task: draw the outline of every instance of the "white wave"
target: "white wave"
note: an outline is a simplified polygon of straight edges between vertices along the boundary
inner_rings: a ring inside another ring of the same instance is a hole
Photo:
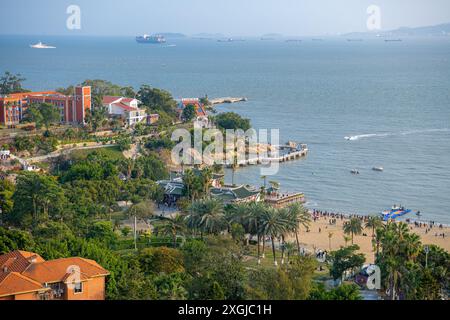
[[[352,136],[348,136],[344,137],[345,140],[350,141],[354,141],[366,138],[379,137],[384,137],[400,135],[407,135],[424,133],[443,132],[450,132],[450,128],[444,128],[442,129],[433,129],[417,130],[403,131],[405,132],[389,133],[369,134],[356,135]]]
[[[311,202],[309,201],[305,203],[305,206],[308,207],[317,207],[318,205],[318,203],[316,202]]]

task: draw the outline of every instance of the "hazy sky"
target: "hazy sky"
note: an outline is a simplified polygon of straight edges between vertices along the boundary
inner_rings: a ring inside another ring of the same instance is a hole
[[[355,31],[366,31],[367,9],[370,4],[378,5],[381,9],[381,23],[384,30],[394,29],[403,26],[423,26],[450,22],[450,0],[445,0],[0,0],[0,34],[30,34],[34,35],[63,34],[104,35],[134,35],[144,33],[169,32],[179,32],[187,34],[205,33],[221,33],[227,35],[244,36],[259,35],[269,33],[279,33],[287,35],[319,35],[343,33]],[[78,5],[81,10],[81,30],[71,31],[66,28],[66,9],[71,4]]]

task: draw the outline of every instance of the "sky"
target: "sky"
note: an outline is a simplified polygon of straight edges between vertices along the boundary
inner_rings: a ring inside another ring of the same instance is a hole
[[[367,31],[366,23],[369,16],[366,11],[370,5],[377,5],[381,11],[381,30],[390,30],[405,26],[412,27],[424,26],[450,22],[450,1],[446,0],[0,0],[0,34],[59,35],[134,35],[146,33],[171,32],[178,32],[190,35],[202,33],[218,33],[230,36],[258,36],[270,33],[297,36],[332,35],[351,32],[360,32]],[[69,17],[65,10],[71,5],[78,5],[81,13],[81,29],[71,30],[67,28],[66,22]]]

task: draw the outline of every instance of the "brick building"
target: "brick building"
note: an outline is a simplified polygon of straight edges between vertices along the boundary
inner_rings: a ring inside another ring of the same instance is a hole
[[[3,96],[0,96],[0,124],[9,127],[17,125],[23,118],[26,111],[27,107],[35,103],[48,103],[53,105],[60,110],[61,123],[84,124],[87,111],[91,109],[91,87],[88,86],[84,87],[79,86],[75,88],[73,95],[64,95],[54,91],[33,92],[21,93],[15,93]]]
[[[39,255],[35,253],[17,250],[0,256],[0,300],[105,300],[105,279],[110,273],[94,261],[78,257],[64,258],[54,260],[46,261]]]

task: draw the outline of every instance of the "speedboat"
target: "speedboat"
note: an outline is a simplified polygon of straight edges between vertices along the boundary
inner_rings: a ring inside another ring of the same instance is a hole
[[[390,220],[391,219],[395,220],[397,218],[405,215],[411,212],[411,210],[409,209],[407,209],[402,206],[393,206],[390,210],[386,210],[382,212],[383,220],[386,221]]]
[[[30,46],[31,48],[38,49],[54,49],[57,47],[47,45],[43,43],[40,40],[37,44],[31,45]]]
[[[372,170],[374,171],[383,172],[384,170],[384,168],[382,167],[373,167]]]
[[[359,170],[355,169],[351,170],[351,173],[357,175],[361,174],[360,173]]]

